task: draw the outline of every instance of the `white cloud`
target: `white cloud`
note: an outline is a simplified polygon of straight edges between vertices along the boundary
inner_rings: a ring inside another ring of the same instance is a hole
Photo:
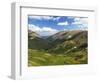
[[[88,22],[87,18],[75,18],[73,24],[84,24],[82,25],[87,24],[88,24]]]
[[[45,31],[58,31],[55,29],[53,29],[49,27],[44,27],[40,30]]]
[[[71,24],[79,25],[80,29],[82,29],[86,30],[88,26],[88,18],[75,18],[73,23]]]
[[[35,32],[41,35],[42,36],[47,36],[52,35],[58,32],[58,30],[54,29],[53,29],[50,27],[45,27],[39,28],[41,27],[31,24],[30,23],[28,28],[30,28],[28,29]]]
[[[41,19],[40,16],[29,16],[30,19],[36,19],[40,20]]]
[[[74,19],[76,17],[72,16],[67,16],[68,19]]]
[[[56,21],[60,19],[60,17],[47,16],[30,16],[28,17],[32,19],[43,20],[43,19],[46,20],[52,20]]]
[[[64,22],[60,22],[56,25],[62,25],[60,26],[68,25],[68,22],[66,21]]]
[[[53,18],[50,16],[29,16],[29,18],[41,20],[44,19],[49,20]]]
[[[41,27],[40,29],[38,26],[31,24],[28,25],[29,30],[34,31],[41,31]]]
[[[81,18],[76,18],[78,17],[74,18],[75,23],[76,21],[80,21]]]
[[[49,20],[53,18],[52,16],[29,16],[29,18],[35,19],[42,20],[42,19]]]

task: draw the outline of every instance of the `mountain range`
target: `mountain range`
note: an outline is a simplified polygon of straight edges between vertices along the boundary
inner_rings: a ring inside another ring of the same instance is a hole
[[[46,36],[48,37],[41,36],[35,32],[34,32],[30,30],[28,30],[28,49],[40,51],[48,53],[52,55],[61,55],[61,54],[66,57],[70,57],[73,58],[71,57],[75,58],[73,60],[74,62],[73,62],[70,60],[71,61],[70,64],[75,64],[76,61],[77,64],[77,62],[82,64],[83,63],[87,63],[87,51],[88,43],[86,42],[88,42],[87,38],[88,38],[87,34],[88,36],[88,31],[79,30],[69,31],[61,31],[51,36]],[[35,56],[31,54],[31,58],[33,56]],[[55,64],[59,64],[61,63],[57,63]],[[68,64],[68,61],[67,62]]]
[[[42,49],[54,52],[60,52],[58,53],[62,52],[60,53],[64,52],[68,51],[67,50],[72,48],[76,46],[77,47],[84,48],[82,47],[87,48],[87,31],[82,31],[78,30],[76,31],[62,31],[55,34],[46,38],[43,37],[43,38],[35,32],[31,31],[30,31],[28,35],[28,39],[29,43],[28,41],[29,48],[33,49],[37,49],[42,50],[40,49],[44,50]]]

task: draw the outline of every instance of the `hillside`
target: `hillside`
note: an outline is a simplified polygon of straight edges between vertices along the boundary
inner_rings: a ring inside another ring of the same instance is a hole
[[[57,65],[78,64],[86,64],[88,63],[87,48],[88,44],[87,37],[88,32],[86,31],[76,30],[78,31],[62,31],[55,34],[51,36],[50,36],[47,38],[42,37],[36,33],[32,31],[29,31],[28,34],[28,53],[29,51],[28,56],[29,56],[28,59],[29,60],[28,63],[29,66],[38,66],[53,65]]]
[[[70,32],[63,31],[65,32],[60,32],[48,38],[48,41],[50,38],[52,47],[50,48],[53,48],[48,50],[50,51],[58,53],[61,53],[59,52],[63,53],[70,49],[74,47],[78,47],[82,48],[83,47],[87,47],[87,31],[68,31]]]
[[[40,37],[41,36],[36,33],[31,31],[28,33],[28,45],[29,49],[42,50],[46,49],[48,46],[49,48],[49,46],[48,42],[44,39]]]

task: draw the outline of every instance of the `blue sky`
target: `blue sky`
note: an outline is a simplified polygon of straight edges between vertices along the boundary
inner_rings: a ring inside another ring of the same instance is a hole
[[[54,34],[60,31],[64,31],[75,30],[87,30],[88,26],[88,18],[86,17],[81,17],[67,16],[34,16],[30,15],[32,16],[28,16],[28,29],[34,31],[42,36],[49,36]]]

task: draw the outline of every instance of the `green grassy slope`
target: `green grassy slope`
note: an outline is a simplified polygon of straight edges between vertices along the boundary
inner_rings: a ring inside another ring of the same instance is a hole
[[[57,65],[64,65],[81,64],[86,64],[88,63],[87,46],[88,42],[87,44],[87,31],[72,31],[66,32],[66,31],[64,32],[60,32],[54,35],[49,37],[50,38],[44,39],[40,38],[39,35],[34,32],[30,32],[28,38],[29,43],[28,46],[29,50],[28,48],[28,66],[40,66]]]

